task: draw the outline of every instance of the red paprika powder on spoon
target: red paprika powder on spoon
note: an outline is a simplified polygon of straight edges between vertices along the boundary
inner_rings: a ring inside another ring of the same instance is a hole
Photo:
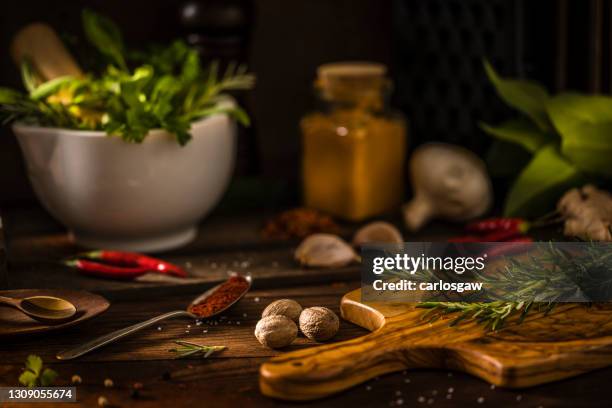
[[[229,278],[226,282],[221,285],[212,293],[200,302],[191,305],[188,310],[191,313],[201,318],[205,318],[213,315],[219,311],[224,309],[236,301],[249,289],[250,285],[246,278],[238,275]]]

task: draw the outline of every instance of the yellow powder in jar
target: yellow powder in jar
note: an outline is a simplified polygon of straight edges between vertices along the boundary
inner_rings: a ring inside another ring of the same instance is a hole
[[[406,146],[406,128],[404,120],[398,115],[381,114],[358,108],[352,109],[336,109],[329,113],[315,113],[305,116],[301,123],[303,139],[303,189],[305,205],[351,221],[358,221],[395,210],[402,204],[404,186],[404,165]]]

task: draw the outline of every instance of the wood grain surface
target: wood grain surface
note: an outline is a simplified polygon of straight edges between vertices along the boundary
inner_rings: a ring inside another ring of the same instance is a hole
[[[344,293],[359,286],[359,282],[289,287],[253,291],[228,314],[228,318],[240,318],[241,324],[221,324],[209,327],[207,333],[185,333],[188,321],[177,321],[163,327],[162,331],[152,330],[77,360],[66,362],[53,360],[56,350],[162,311],[176,308],[193,295],[161,297],[152,302],[134,299],[114,302],[108,311],[98,317],[72,329],[0,342],[0,386],[16,386],[27,354],[39,354],[59,375],[56,386],[71,386],[71,377],[77,373],[83,381],[77,387],[77,403],[70,405],[77,407],[95,407],[99,396],[105,396],[114,407],[152,408],[209,406],[217,408],[232,407],[384,407],[417,406],[443,408],[463,407],[606,408],[612,406],[612,394],[608,391],[612,368],[603,369],[567,380],[521,390],[493,387],[474,376],[453,370],[427,369],[401,371],[377,377],[348,391],[308,403],[292,403],[268,397],[259,392],[258,380],[259,366],[273,356],[278,356],[288,351],[317,346],[300,336],[294,345],[286,350],[273,351],[262,347],[252,334],[259,315],[268,302],[285,297],[293,298],[305,306],[319,305],[329,307],[339,314],[339,302]],[[206,345],[220,344],[227,345],[228,349],[207,359],[198,358],[176,359],[168,350],[176,339],[187,339]],[[343,320],[338,335],[332,343],[362,336],[368,331]],[[57,407],[54,403],[5,404],[11,408],[36,408]],[[133,396],[132,387],[137,382],[144,386],[138,396]],[[114,381],[114,387],[106,388],[103,381],[108,378]]]
[[[71,320],[60,324],[52,325],[45,324],[34,320],[18,310],[4,305],[0,305],[0,338],[12,337],[14,336],[32,334],[64,329],[80,324],[98,315],[107,310],[109,306],[109,302],[103,297],[89,292],[57,289],[27,289],[23,290],[14,290],[0,291],[0,295],[15,298],[22,298],[32,296],[52,296],[62,298],[69,301],[76,306],[77,312],[76,316]]]
[[[174,341],[180,340],[211,345],[226,345],[228,350],[213,357],[268,357],[278,355],[284,352],[312,346],[316,344],[303,337],[299,337],[291,346],[282,350],[271,350],[259,344],[253,334],[255,325],[260,318],[262,310],[272,301],[277,300],[279,296],[300,298],[303,306],[327,306],[339,312],[339,300],[342,293],[357,286],[356,282],[350,285],[339,283],[334,285],[318,286],[316,293],[303,294],[303,288],[285,288],[281,295],[276,291],[266,290],[248,294],[232,308],[220,317],[197,325],[193,320],[187,319],[169,320],[79,358],[78,361],[123,361],[172,359],[177,356],[168,350],[176,346]],[[43,348],[40,337],[6,339],[0,348],[0,361],[18,363],[24,360],[23,350],[34,350],[46,361],[53,361],[57,352],[83,343],[91,339],[169,311],[185,308],[199,293],[168,296],[161,298],[152,298],[149,302],[138,300],[117,302],[103,315],[82,325],[52,335],[45,335]],[[351,338],[358,334],[363,334],[363,330],[348,322],[344,322],[342,333],[338,336],[337,341]]]
[[[278,398],[294,400],[308,400],[324,397],[346,389],[383,374],[395,371],[418,368],[443,368],[463,371],[477,376],[495,385],[514,388],[527,387],[569,377],[612,364],[612,304],[586,306],[582,304],[562,304],[547,315],[532,311],[520,325],[516,318],[510,319],[504,328],[495,332],[487,332],[476,321],[469,321],[453,327],[449,326],[450,316],[431,322],[422,319],[423,311],[409,304],[362,304],[360,290],[355,290],[343,298],[341,307],[343,318],[374,332],[369,335],[344,342],[298,351],[274,358],[262,365],[260,372],[260,387],[264,394]]]

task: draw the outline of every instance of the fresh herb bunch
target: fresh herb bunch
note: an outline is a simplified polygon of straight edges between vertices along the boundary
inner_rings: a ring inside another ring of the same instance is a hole
[[[84,10],[82,16],[83,27],[88,40],[103,57],[107,64],[99,74],[89,73],[81,78],[66,76],[43,82],[32,63],[27,59],[22,62],[22,79],[28,94],[5,88],[0,88],[0,118],[5,123],[16,121],[34,125],[75,129],[102,130],[108,134],[121,136],[125,141],[140,143],[151,129],[162,128],[175,135],[181,145],[187,144],[191,137],[189,130],[193,121],[216,114],[230,115],[244,125],[249,125],[249,118],[243,110],[229,101],[225,92],[253,88],[255,77],[247,72],[245,67],[231,64],[220,74],[217,62],[203,69],[197,51],[179,40],[166,47],[154,47],[148,52],[126,52],[121,33],[112,21],[89,10]]]
[[[488,161],[492,172],[502,176],[517,176],[505,200],[504,215],[509,216],[538,217],[552,210],[560,196],[572,187],[577,187],[591,181],[607,183],[612,179],[612,163],[609,159],[612,154],[612,97],[601,95],[587,95],[569,92],[552,95],[541,85],[533,81],[505,78],[499,75],[486,60],[484,64],[485,72],[500,98],[521,115],[496,126],[482,123],[481,128],[496,139],[492,147]],[[517,154],[510,154],[505,142],[518,146]],[[528,158],[523,160],[525,154]]]

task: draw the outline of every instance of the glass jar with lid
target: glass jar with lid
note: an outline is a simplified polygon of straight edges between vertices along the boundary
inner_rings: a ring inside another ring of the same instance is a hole
[[[406,124],[401,114],[390,109],[388,101],[391,89],[391,81],[386,78],[386,66],[375,63],[331,63],[318,67],[318,76],[314,84],[320,104],[319,110],[303,117],[301,121],[303,155],[302,159],[303,191],[305,205],[351,221],[358,221],[395,210],[402,204],[404,186],[404,165],[406,150]]]

